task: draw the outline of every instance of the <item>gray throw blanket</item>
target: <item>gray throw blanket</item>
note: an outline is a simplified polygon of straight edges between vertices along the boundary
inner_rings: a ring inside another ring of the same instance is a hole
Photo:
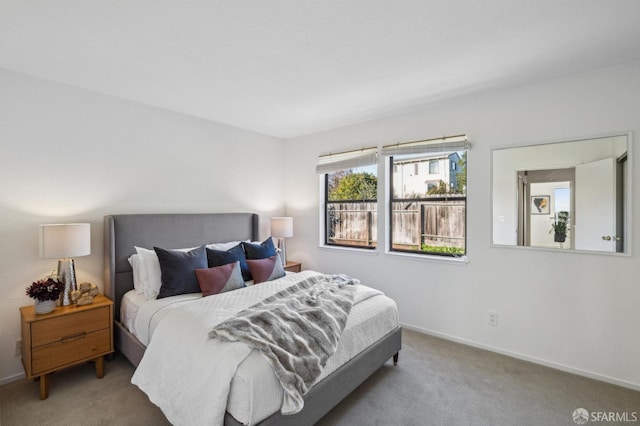
[[[266,356],[284,390],[284,397],[281,414],[293,414],[299,412],[305,404],[302,397],[318,378],[328,359],[335,351],[353,305],[355,288],[341,280],[337,282],[330,276],[313,276],[293,285],[238,313],[236,317],[227,320],[219,324],[209,333],[209,337],[243,342],[260,351]]]

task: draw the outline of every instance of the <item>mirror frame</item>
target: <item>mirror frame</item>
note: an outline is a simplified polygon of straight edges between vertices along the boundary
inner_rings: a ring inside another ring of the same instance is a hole
[[[620,256],[629,257],[632,255],[633,219],[632,213],[633,197],[633,174],[634,166],[633,143],[633,131],[621,131],[582,137],[570,138],[517,145],[511,145],[495,146],[490,149],[490,191],[491,207],[489,221],[490,243],[490,247],[495,248],[506,248],[520,250],[530,250],[557,253],[562,252],[566,253],[593,254],[612,256]],[[525,246],[514,244],[502,244],[494,242],[494,235],[495,209],[494,201],[495,197],[494,178],[494,163],[495,151],[539,146],[560,144],[564,143],[586,141],[597,139],[610,138],[624,136],[627,138],[627,168],[625,178],[626,185],[624,189],[624,195],[625,199],[623,212],[625,225],[625,251],[621,252],[612,252],[591,250],[565,249],[547,247]]]

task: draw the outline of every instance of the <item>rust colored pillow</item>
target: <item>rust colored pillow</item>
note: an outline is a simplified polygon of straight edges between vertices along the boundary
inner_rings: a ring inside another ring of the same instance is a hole
[[[285,275],[284,266],[283,268],[282,262],[277,252],[276,255],[262,259],[247,259],[247,263],[255,284],[272,280],[279,278]]]
[[[245,286],[242,276],[239,262],[236,262],[210,268],[196,269],[196,274],[200,288],[203,294],[203,297],[241,288]]]

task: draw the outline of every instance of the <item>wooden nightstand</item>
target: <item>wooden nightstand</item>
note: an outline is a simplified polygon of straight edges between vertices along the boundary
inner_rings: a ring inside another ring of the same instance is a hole
[[[89,361],[95,361],[96,376],[101,379],[104,375],[104,355],[113,352],[113,302],[101,295],[96,297],[92,304],[80,306],[74,305],[57,307],[53,312],[46,314],[35,314],[33,305],[20,308],[22,335],[22,360],[27,379],[40,377],[40,400],[48,397],[49,373],[74,365]]]
[[[285,271],[294,272],[301,272],[302,266],[301,262],[290,261],[286,261],[286,263],[284,269]]]

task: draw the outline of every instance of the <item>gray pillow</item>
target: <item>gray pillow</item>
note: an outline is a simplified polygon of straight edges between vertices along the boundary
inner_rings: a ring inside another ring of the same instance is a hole
[[[198,293],[201,291],[195,271],[196,269],[207,268],[207,260],[205,246],[202,246],[187,252],[170,250],[154,247],[156,253],[160,264],[161,274],[161,286],[158,294],[156,298],[158,299],[181,294],[194,293]]]
[[[225,251],[222,251],[208,248],[206,249],[208,264],[209,268],[213,267],[220,266],[238,261],[240,262],[241,271],[244,281],[248,281],[251,280],[251,276],[246,260],[245,253],[241,244],[239,244]]]

